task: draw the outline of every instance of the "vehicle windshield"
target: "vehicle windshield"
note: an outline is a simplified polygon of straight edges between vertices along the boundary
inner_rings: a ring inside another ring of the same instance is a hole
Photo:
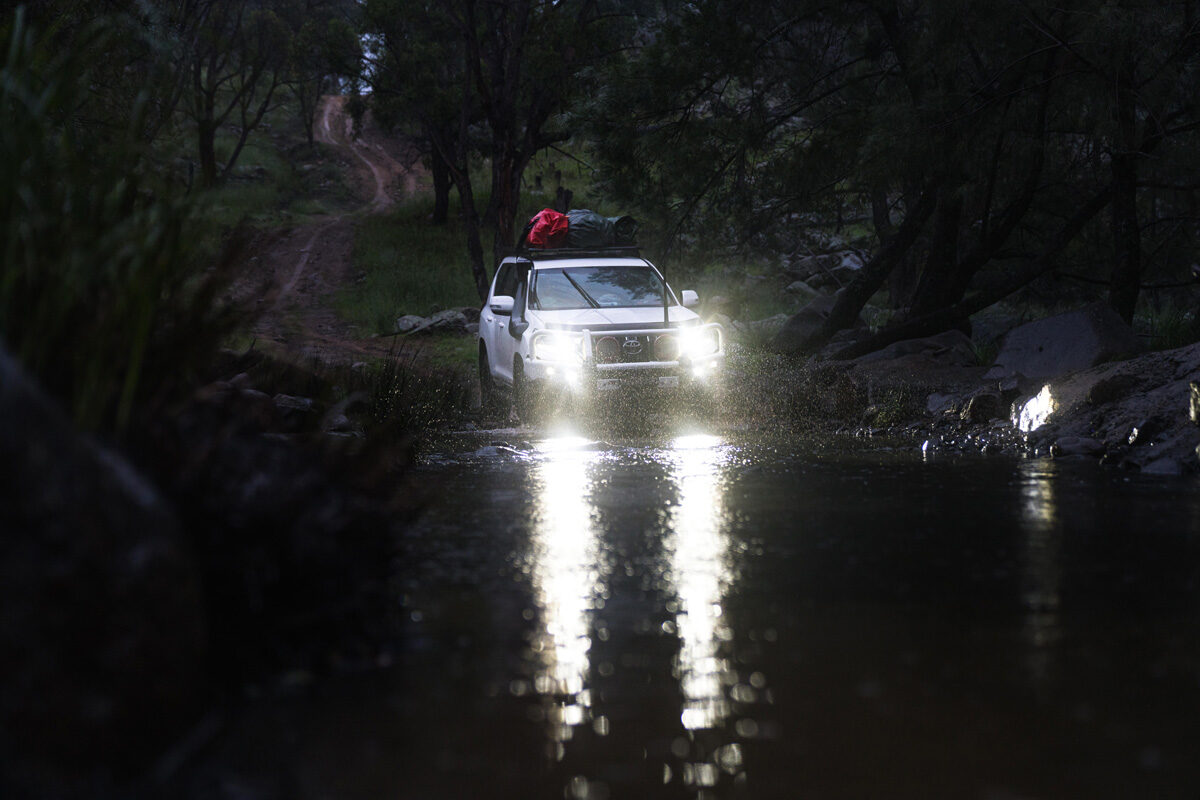
[[[663,302],[663,283],[655,270],[646,266],[578,267],[536,270],[530,297],[532,307],[541,310],[561,310],[574,309],[660,306]]]

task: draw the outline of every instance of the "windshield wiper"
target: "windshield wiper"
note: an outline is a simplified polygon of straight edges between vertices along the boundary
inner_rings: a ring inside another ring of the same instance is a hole
[[[592,308],[599,308],[600,306],[583,288],[580,284],[576,281],[564,270],[561,272],[572,285],[584,298],[588,302]]]

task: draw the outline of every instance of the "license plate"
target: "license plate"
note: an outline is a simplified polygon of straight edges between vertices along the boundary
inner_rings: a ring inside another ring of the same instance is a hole
[[[679,376],[648,376],[631,375],[621,378],[602,378],[597,380],[597,390],[614,390],[621,387],[632,388],[655,388],[662,389],[679,388]]]

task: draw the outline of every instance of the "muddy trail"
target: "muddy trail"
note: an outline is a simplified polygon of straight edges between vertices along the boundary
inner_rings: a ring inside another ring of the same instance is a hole
[[[336,158],[346,171],[348,181],[363,204],[350,213],[312,217],[292,227],[257,233],[244,253],[232,294],[256,316],[249,330],[255,348],[293,361],[348,365],[372,357],[388,355],[392,340],[375,337],[339,317],[334,308],[338,289],[358,279],[353,263],[354,230],[365,216],[388,213],[396,204],[418,192],[423,171],[418,154],[409,144],[384,134],[367,116],[357,136],[343,96],[324,96],[313,133],[320,143],[335,148]]]

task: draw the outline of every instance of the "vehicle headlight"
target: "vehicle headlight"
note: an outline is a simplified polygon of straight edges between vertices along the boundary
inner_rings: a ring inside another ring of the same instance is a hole
[[[680,338],[680,349],[682,354],[692,358],[697,358],[711,355],[717,353],[721,347],[716,329],[710,328],[698,329],[681,331]]]
[[[582,357],[582,338],[577,336],[570,336],[559,334],[544,334],[533,340],[533,354],[536,359],[541,360],[562,362],[567,361],[579,361]]]

